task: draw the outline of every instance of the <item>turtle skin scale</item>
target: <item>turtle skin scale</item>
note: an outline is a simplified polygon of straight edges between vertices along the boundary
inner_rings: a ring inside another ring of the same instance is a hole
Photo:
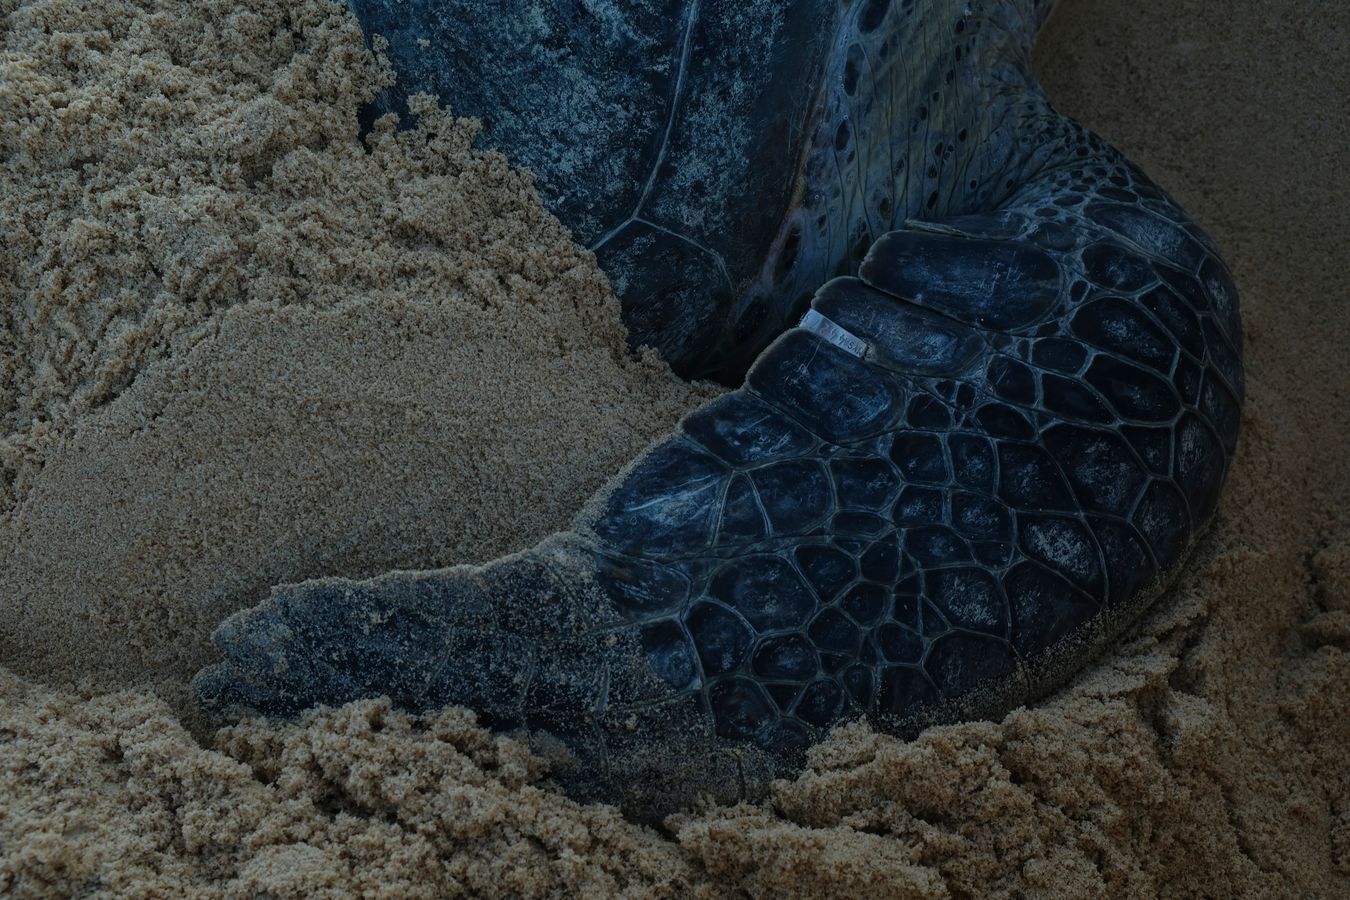
[[[400,707],[421,710],[453,703],[475,708],[492,725],[559,754],[558,781],[578,797],[619,802],[635,816],[654,817],[707,793],[719,801],[751,796],[803,763],[804,751],[835,723],[864,716],[882,729],[910,734],[927,723],[996,714],[1059,683],[1135,618],[1164,588],[1210,520],[1238,438],[1243,391],[1238,295],[1213,243],[1161,189],[1096,135],[1053,111],[1028,75],[1025,52],[1045,11],[1039,3],[921,5],[947,44],[928,71],[945,71],[964,30],[999,21],[1004,53],[966,54],[979,62],[953,76],[953,100],[991,118],[971,151],[943,127],[904,135],[905,146],[961,161],[914,174],[913,149],[900,173],[878,189],[865,166],[858,194],[891,199],[907,218],[878,234],[858,260],[851,243],[820,236],[867,233],[868,211],[813,226],[830,201],[809,171],[820,141],[804,142],[798,189],[781,220],[802,225],[796,256],[814,271],[842,246],[845,275],[823,279],[799,325],[781,333],[757,356],[742,386],[689,415],[674,434],[645,453],[592,501],[571,528],[536,547],[480,567],[396,573],[358,582],[336,578],[277,588],[267,601],[222,623],[215,639],[226,661],[198,674],[195,693],[208,712],[289,716],[313,705],[387,694]],[[865,2],[848,6],[825,77],[842,79],[863,18],[883,10],[872,31],[895,31],[916,4]],[[877,122],[910,120],[894,114],[852,124],[853,153],[877,155],[891,137]],[[727,296],[731,322],[744,297]],[[959,121],[936,109],[923,120]]]

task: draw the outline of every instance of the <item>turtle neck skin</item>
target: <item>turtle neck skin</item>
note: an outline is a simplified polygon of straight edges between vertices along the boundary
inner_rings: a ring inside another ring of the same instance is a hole
[[[349,6],[390,58],[399,80],[366,113],[403,112],[408,94],[428,90],[484,124],[483,142],[534,173],[542,200],[598,259],[617,290],[632,346],[653,345],[680,375],[738,385],[759,351],[800,317],[813,291],[832,276],[853,273],[872,239],[912,218],[937,218],[988,207],[1001,196],[1018,102],[1027,96],[1030,43],[1050,4],[1036,0],[947,0],[746,2],[742,0],[584,0],[523,6],[513,0],[349,0]]]

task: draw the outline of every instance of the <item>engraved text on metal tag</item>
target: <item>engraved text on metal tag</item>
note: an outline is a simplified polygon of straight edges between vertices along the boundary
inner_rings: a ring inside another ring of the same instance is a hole
[[[856,357],[863,357],[867,349],[867,343],[813,309],[809,309],[801,320],[798,327],[812,332],[825,340]]]

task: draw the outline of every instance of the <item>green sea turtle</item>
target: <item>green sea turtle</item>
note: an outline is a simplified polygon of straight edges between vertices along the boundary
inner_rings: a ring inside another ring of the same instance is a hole
[[[611,799],[640,814],[659,814],[702,792],[731,801],[800,766],[805,750],[835,723],[860,716],[900,734],[933,722],[996,713],[1052,687],[1141,613],[1170,580],[1213,511],[1237,440],[1243,385],[1237,294],[1213,243],[1164,192],[1100,138],[1053,110],[1029,73],[1029,48],[1051,4],[1040,0],[579,0],[526,6],[513,0],[351,0],[368,33],[385,35],[402,90],[430,88],[485,122],[486,141],[535,171],[544,201],[594,250],[620,293],[633,341],[656,345],[680,372],[745,383],[694,413],[604,490],[569,530],[528,551],[481,566],[289,585],[221,625],[215,639],[226,660],[198,674],[196,696],[215,715],[292,715],[309,706],[383,694],[410,710],[462,703],[539,748],[566,750],[556,776],[579,797]]]

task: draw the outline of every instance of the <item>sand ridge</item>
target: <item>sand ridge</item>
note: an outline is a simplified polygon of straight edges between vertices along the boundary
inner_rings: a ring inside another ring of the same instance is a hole
[[[472,126],[427,110],[421,131],[381,134],[369,156],[354,148],[355,108],[385,77],[350,21],[322,1],[213,0],[185,18],[150,0],[91,9],[66,0],[0,1],[6,40],[0,60],[4,321],[3,564],[0,586],[0,744],[0,891],[18,895],[429,896],[1343,896],[1350,890],[1350,381],[1344,373],[1350,318],[1338,260],[1350,193],[1333,151],[1344,144],[1350,74],[1309,68],[1343,57],[1348,14],[1300,1],[1276,16],[1254,4],[1067,2],[1052,25],[1039,61],[1055,101],[1122,146],[1215,233],[1243,291],[1249,398],[1241,447],[1216,526],[1174,591],[1125,642],[1049,700],[1001,720],[931,729],[910,743],[847,726],[813,751],[811,767],[758,805],[688,811],[653,831],[550,791],[544,764],[456,709],[417,719],[370,700],[276,727],[247,723],[195,740],[175,683],[203,657],[210,619],[281,577],[490,556],[562,526],[593,487],[709,392],[678,383],[655,361],[629,359],[604,281],[501,158],[471,150]],[[137,232],[155,209],[171,211],[174,224]],[[539,472],[524,488],[502,475]]]

